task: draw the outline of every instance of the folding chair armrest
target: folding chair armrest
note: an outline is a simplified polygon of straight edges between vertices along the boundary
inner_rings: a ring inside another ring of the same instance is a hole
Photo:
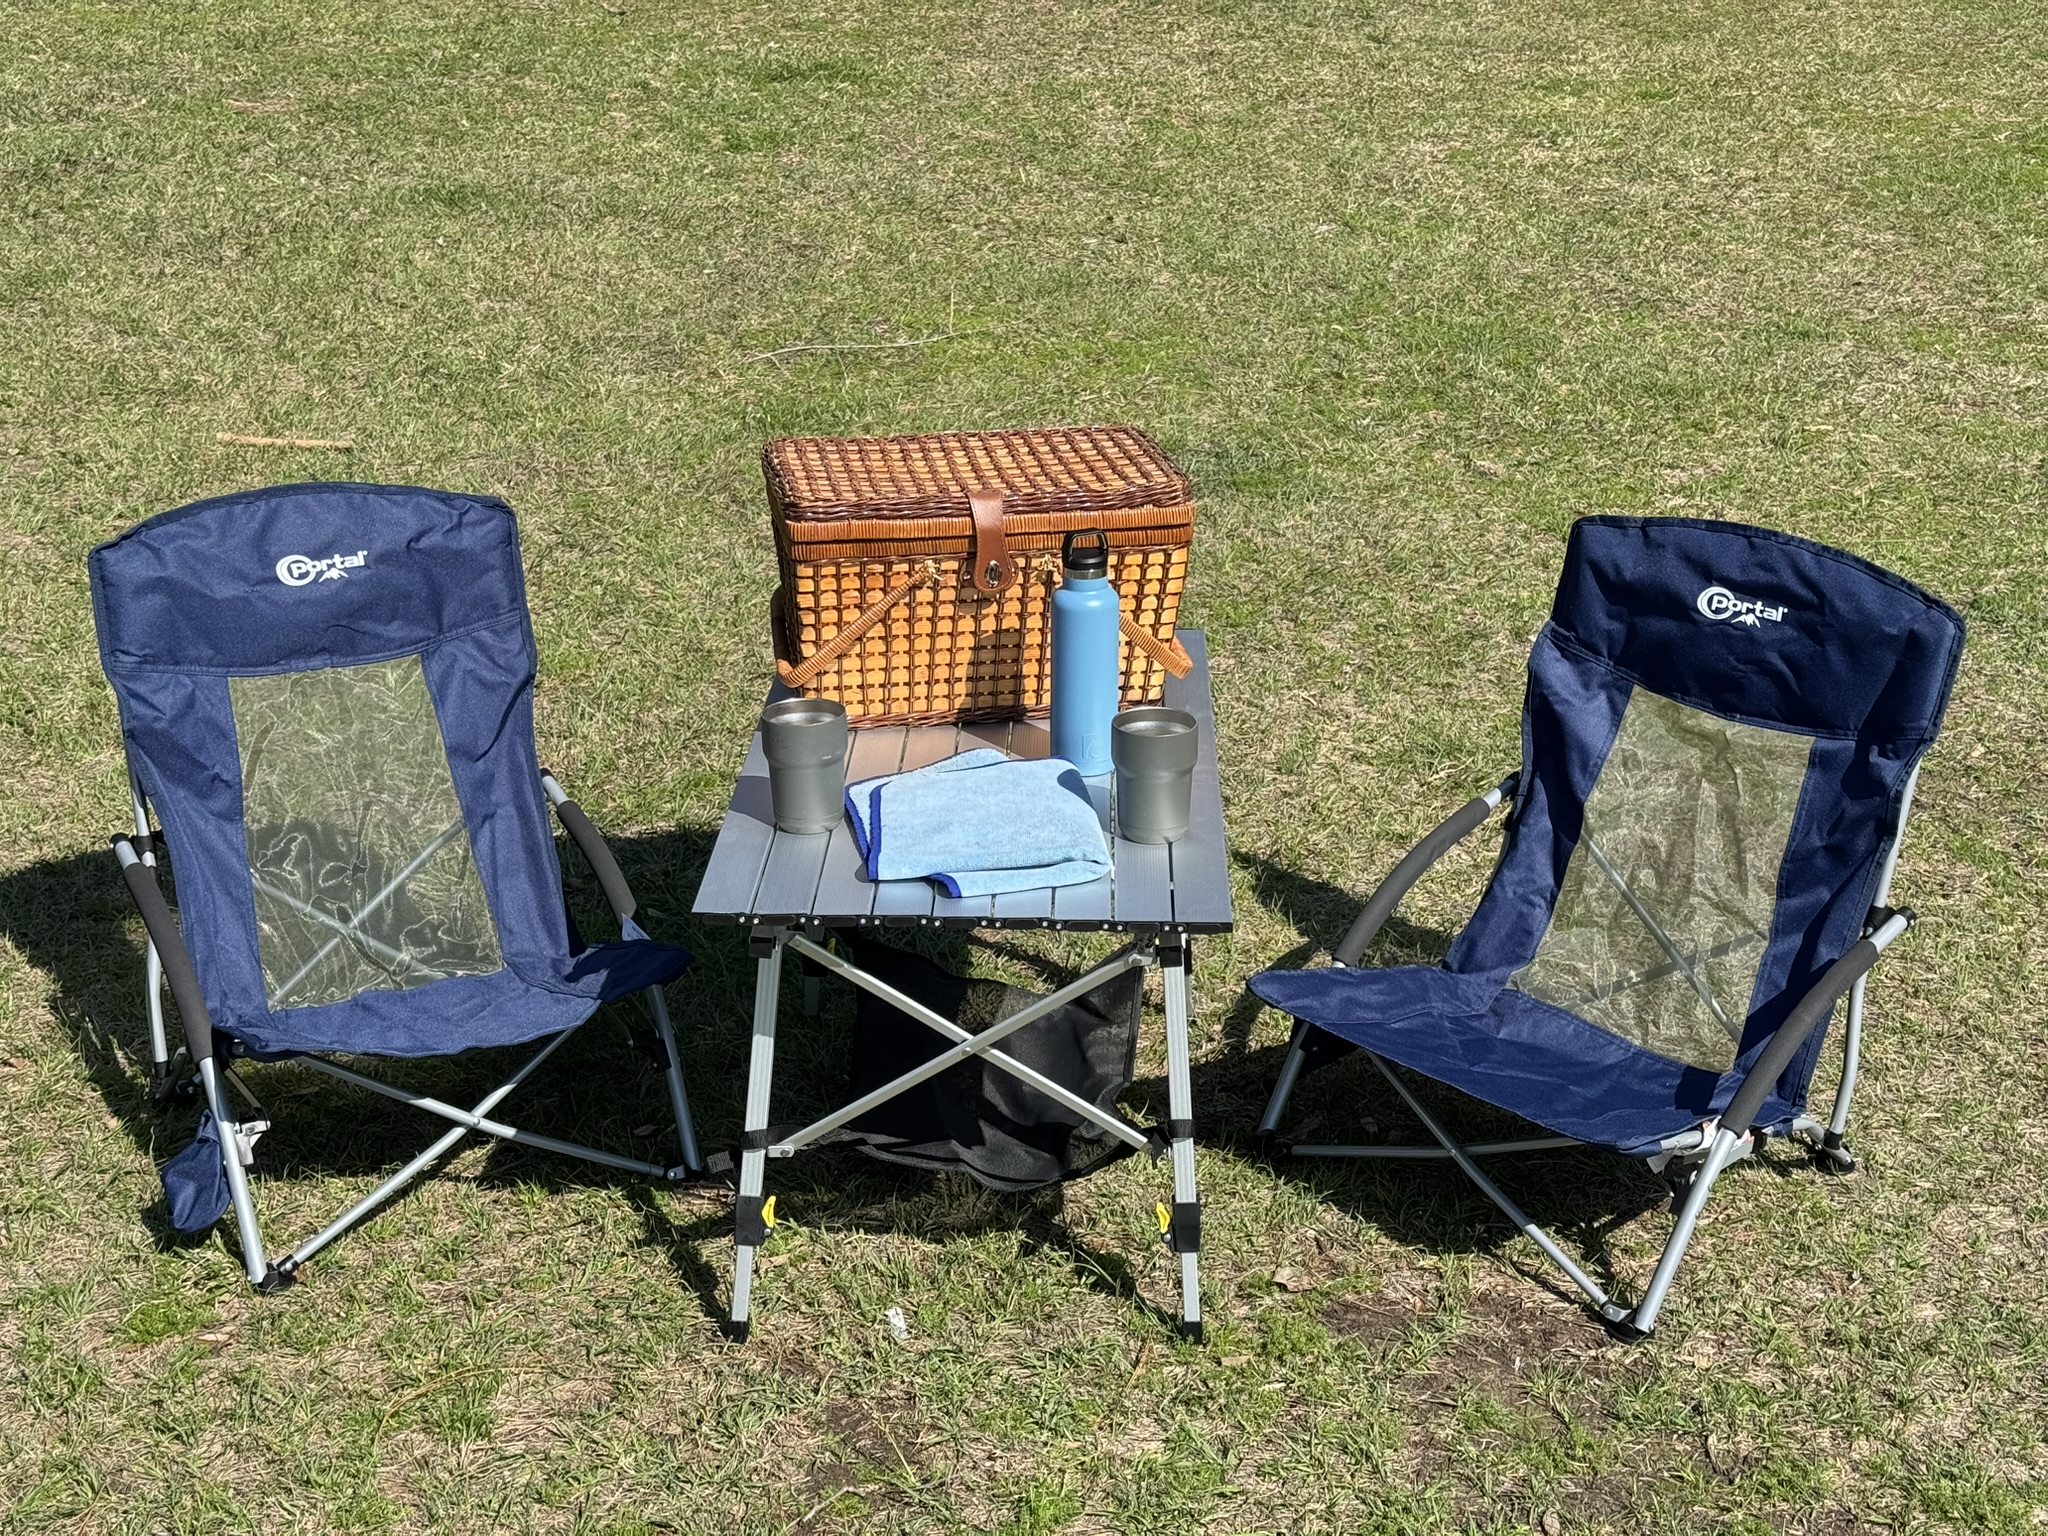
[[[1520,776],[1517,770],[1484,795],[1472,799],[1426,835],[1396,866],[1369,899],[1332,956],[1337,965],[1355,966],[1406,893],[1445,852],[1481,825],[1496,807],[1516,793]]]
[[[213,1025],[179,927],[158,886],[152,868],[144,863],[131,834],[119,834],[110,839],[124,878],[160,960],[182,1020],[193,1065],[213,1056]]]
[[[1752,1131],[1757,1113],[1773,1085],[1815,1029],[1829,1015],[1838,999],[1874,965],[1881,952],[1917,919],[1909,907],[1883,914],[1882,919],[1830,967],[1793,1009],[1743,1079],[1719,1125],[1740,1138]]]
[[[609,847],[579,805],[568,797],[553,775],[543,770],[541,777],[544,790],[560,822],[576,844],[595,875],[615,915],[623,922],[633,916],[637,904],[624,876]]]

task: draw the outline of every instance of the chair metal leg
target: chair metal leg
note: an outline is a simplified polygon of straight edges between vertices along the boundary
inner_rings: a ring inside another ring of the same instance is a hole
[[[368,1077],[317,1056],[308,1055],[300,1058],[304,1065],[364,1089],[502,1140],[576,1158],[625,1171],[663,1179],[677,1178],[680,1166],[667,1166],[609,1152],[518,1128],[477,1110],[467,1110],[441,1100]]]
[[[662,990],[658,985],[646,989],[654,1024],[668,1063],[665,1075],[684,1165],[692,1174],[702,1172],[702,1167],[675,1035]]]
[[[217,1128],[227,1181],[243,1253],[244,1267],[250,1284],[262,1289],[271,1282],[271,1268],[266,1257],[260,1226],[240,1154],[239,1121],[228,1112],[229,1100],[224,1090],[219,1064],[210,1056],[199,1062],[200,1087]]]
[[[1828,1127],[1815,1148],[1817,1155],[1833,1168],[1844,1172],[1853,1171],[1857,1164],[1845,1144],[1846,1128],[1859,1075],[1865,992],[1868,974],[1856,979],[1849,996],[1845,1026],[1843,1069]]]
[[[1441,1145],[1387,1144],[1325,1144],[1297,1143],[1290,1147],[1291,1154],[1299,1157],[1373,1159],[1413,1161],[1450,1159],[1453,1154]],[[1545,1136],[1504,1141],[1463,1145],[1461,1150],[1470,1157],[1502,1155],[1585,1145],[1573,1137]]]
[[[151,1033],[152,1075],[160,1082],[169,1070],[170,1056],[162,1005],[163,975],[161,959],[152,941],[146,945],[145,965],[146,975],[147,1009]],[[145,858],[145,863],[154,862]]]
[[[1827,1130],[1819,1139],[1816,1151],[1825,1162],[1841,1172],[1853,1171],[1857,1163],[1845,1145],[1846,1128],[1859,1074],[1866,976],[1859,976],[1850,991],[1845,1029],[1843,1072]],[[1888,847],[1873,900],[1873,909],[1889,909],[1896,866],[1915,797],[1919,767],[1917,763],[1901,791],[1896,827]]]
[[[773,1062],[783,956],[787,934],[777,930],[757,962],[753,1030],[743,1122],[744,1133],[735,1214],[735,1267],[730,1313],[731,1335],[743,1342],[750,1330],[750,1305],[755,1256],[768,1224],[763,1193],[766,1154],[765,1139],[771,1099]]]
[[[154,940],[146,940],[145,959],[147,1012],[150,1030],[153,1087],[159,1095],[168,1094],[171,1054],[163,1005],[164,977],[162,962]],[[139,782],[131,773],[131,799],[137,840],[147,838],[150,830],[146,799]],[[154,872],[157,862],[153,840],[143,844],[142,863]]]
[[[391,1199],[471,1132],[469,1127],[456,1124],[428,1147],[381,1182],[365,1197],[350,1207],[319,1232],[302,1243],[278,1263],[277,1269],[286,1274],[293,1274],[316,1254]]]
[[[1621,1306],[1568,1257],[1546,1231],[1529,1219],[1485,1174],[1384,1060],[1368,1050],[1367,1055],[1431,1133],[1435,1135],[1473,1183],[1588,1296],[1604,1320],[1633,1338],[1647,1337],[1655,1327],[1668,1292],[1693,1235],[1701,1211],[1721,1171],[1750,1152],[1751,1138],[1718,1129],[1691,1183],[1657,1267],[1639,1303],[1632,1309]]]
[[[1547,1232],[1525,1215],[1450,1135],[1439,1119],[1419,1100],[1385,1060],[1369,1050],[1366,1055],[1393,1086],[1409,1108],[1440,1143],[1471,1181],[1584,1292],[1607,1321],[1619,1323],[1628,1315],[1562,1249]]]
[[[484,1129],[483,1124],[459,1122],[322,1229],[269,1268],[269,1288],[276,1289],[290,1283],[297,1270],[312,1257],[395,1196],[473,1130]],[[553,1037],[507,1081],[495,1089],[466,1114],[466,1122],[482,1122],[485,1116],[514,1091],[575,1032],[572,1028]],[[358,1085],[370,1087],[402,1102],[416,1102],[418,1097],[347,1071],[317,1057],[307,1056],[301,1062]]]
[[[1725,1128],[1718,1131],[1706,1157],[1695,1174],[1652,1279],[1635,1309],[1619,1322],[1645,1337],[1654,1329],[1668,1291],[1694,1233],[1700,1212],[1722,1170],[1749,1152],[1749,1137],[1740,1137]]]
[[[1303,1067],[1307,1034],[1311,1026],[1305,1021],[1297,1020],[1279,1076],[1257,1129],[1259,1136],[1270,1136],[1275,1131]]]
[[[1175,1209],[1169,1214],[1169,1235],[1179,1256],[1183,1334],[1199,1343],[1204,1338],[1199,1271],[1200,1220],[1192,1134],[1192,1099],[1189,1039],[1188,951],[1184,942],[1160,949],[1167,1029],[1170,1137]]]

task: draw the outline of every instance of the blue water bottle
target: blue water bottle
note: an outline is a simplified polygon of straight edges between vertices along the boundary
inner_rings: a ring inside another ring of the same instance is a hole
[[[1051,754],[1073,763],[1084,778],[1112,772],[1112,723],[1119,704],[1120,612],[1118,595],[1107,579],[1109,542],[1100,528],[1067,533],[1062,544],[1063,580],[1051,597]]]

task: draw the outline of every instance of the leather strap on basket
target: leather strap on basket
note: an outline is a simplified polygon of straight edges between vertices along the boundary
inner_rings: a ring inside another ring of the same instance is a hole
[[[1138,650],[1163,667],[1176,678],[1186,677],[1192,669],[1193,661],[1176,637],[1162,642],[1124,612],[1119,618],[1122,635]]]
[[[929,560],[889,590],[798,665],[777,657],[777,672],[784,684],[793,689],[804,689],[845,656],[855,645],[914,590],[941,580],[937,564]],[[1192,660],[1176,638],[1163,642],[1139,625],[1128,613],[1119,612],[1120,630],[1133,646],[1179,679],[1192,671]]]
[[[796,666],[778,657],[777,670],[782,682],[793,689],[803,689],[843,657],[900,602],[919,587],[936,583],[939,578],[935,563],[927,562],[909,575],[835,634],[832,638]]]
[[[1005,526],[1005,499],[1001,491],[973,490],[968,493],[974,530],[975,544],[971,572],[973,589],[980,595],[995,595],[1014,585],[1018,578],[1018,567],[1008,548]]]

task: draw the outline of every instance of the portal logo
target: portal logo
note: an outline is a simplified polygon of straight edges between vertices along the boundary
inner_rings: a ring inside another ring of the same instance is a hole
[[[1774,623],[1782,621],[1787,608],[1739,598],[1724,587],[1714,585],[1701,591],[1696,600],[1696,609],[1708,620],[1757,627],[1766,621]]]
[[[287,555],[276,562],[275,573],[279,582],[292,587],[302,587],[313,582],[346,578],[350,570],[362,568],[366,562],[367,550],[359,550],[351,554],[337,553],[327,558],[314,558],[297,554]]]

